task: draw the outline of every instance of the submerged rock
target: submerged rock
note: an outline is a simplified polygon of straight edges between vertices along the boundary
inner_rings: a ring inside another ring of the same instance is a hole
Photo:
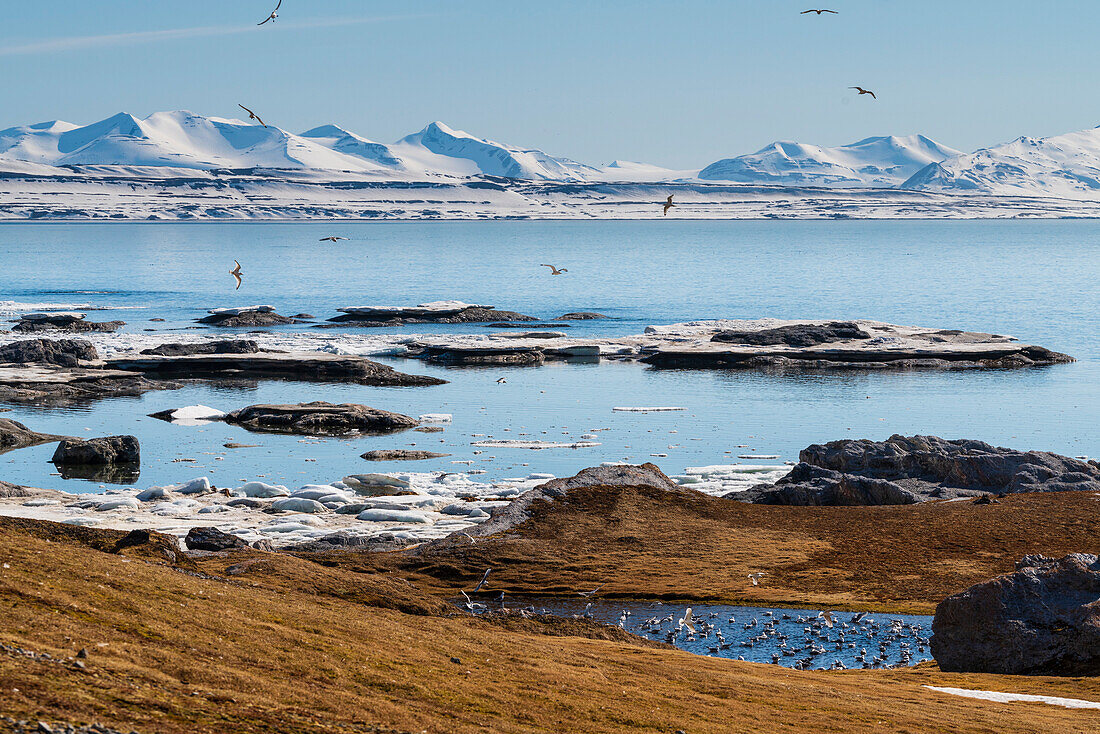
[[[1100,463],[1075,459],[1047,452],[1017,450],[997,447],[977,440],[948,440],[933,436],[895,436],[885,441],[845,440],[810,446],[800,452],[800,463],[785,477],[772,485],[762,485],[731,497],[760,504],[906,504],[916,501],[996,494],[1043,491],[1100,491]]]
[[[388,450],[374,450],[366,452],[360,457],[369,461],[407,461],[426,460],[451,456],[451,454],[433,452],[424,450],[392,449]]]
[[[136,437],[127,435],[85,439],[63,438],[50,461],[57,465],[97,466],[123,464],[138,464],[140,460],[140,447]]]
[[[554,318],[554,320],[561,321],[598,320],[610,318],[608,316],[594,312],[570,312]]]
[[[0,363],[12,363],[17,364],[40,363],[51,364],[66,367],[76,367],[82,361],[94,361],[100,359],[92,343],[79,339],[29,339],[0,346]]]
[[[249,430],[312,435],[385,434],[416,427],[419,422],[409,416],[355,404],[333,404],[325,402],[286,405],[254,405],[227,414],[223,419],[227,423],[243,426]]]
[[[941,602],[935,612],[931,650],[941,669],[949,672],[1075,676],[1100,675],[1100,560],[1096,555],[1072,554],[1057,560],[1040,556],[1027,556],[1018,563],[1016,572],[974,586]]]

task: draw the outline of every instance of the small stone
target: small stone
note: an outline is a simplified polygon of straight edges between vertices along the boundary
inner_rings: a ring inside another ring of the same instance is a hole
[[[80,669],[86,669],[86,665],[82,660],[77,660],[74,662],[74,666]]]
[[[52,734],[53,730],[48,724],[40,720],[37,724],[37,731],[46,734]]]
[[[461,659],[457,657],[450,657],[450,662],[457,665],[461,665],[462,663]]]
[[[88,656],[88,652],[86,648],[81,648],[76,657],[82,659],[86,659]]]

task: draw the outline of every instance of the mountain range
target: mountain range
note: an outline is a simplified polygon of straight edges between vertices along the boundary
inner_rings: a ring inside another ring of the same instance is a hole
[[[57,120],[0,130],[0,168],[13,174],[59,167],[115,166],[195,170],[254,169],[340,172],[385,180],[488,177],[547,182],[713,182],[791,187],[890,188],[932,192],[1100,199],[1100,128],[1045,138],[1024,138],[965,154],[922,135],[873,137],[835,148],[778,140],[757,152],[717,161],[699,170],[672,170],[637,162],[619,161],[596,167],[538,150],[491,141],[435,122],[393,143],[376,142],[336,125],[323,125],[299,134],[233,119],[204,116],[185,111],[157,112],[142,119],[123,112],[85,127]]]

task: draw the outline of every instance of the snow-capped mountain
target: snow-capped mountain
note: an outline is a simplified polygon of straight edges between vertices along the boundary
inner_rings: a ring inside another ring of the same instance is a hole
[[[359,171],[378,171],[384,168],[360,158],[349,156],[320,144],[273,127],[265,127],[236,120],[202,116],[186,111],[157,112],[141,120],[124,112],[82,128],[66,123],[46,123],[0,131],[0,159],[18,160],[53,165],[104,165],[159,166],[202,169],[267,167],[274,168],[305,168]]]
[[[718,161],[704,168],[699,174],[700,179],[760,184],[772,184],[792,186],[829,186],[886,187],[897,186],[928,165],[959,155],[960,152],[921,135],[872,137],[848,145],[831,148],[785,141],[776,142],[755,153]]]
[[[908,189],[953,192],[971,192],[1001,195],[1036,195],[1069,198],[1100,198],[1100,127],[1086,130],[1045,138],[1022,137],[1008,143],[980,150],[930,165],[918,172],[902,185]]]

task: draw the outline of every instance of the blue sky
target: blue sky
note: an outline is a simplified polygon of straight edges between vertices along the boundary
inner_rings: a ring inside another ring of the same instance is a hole
[[[268,122],[296,132],[330,121],[387,143],[438,119],[481,136],[596,163],[625,158],[685,169],[757,149],[777,138],[835,146],[873,135],[922,133],[965,151],[1026,135],[1044,136],[1100,125],[1100,99],[1093,76],[1100,63],[1100,3],[1053,0],[1042,5],[1021,0],[674,0],[284,0],[277,23],[256,28],[275,0],[47,0],[10,0],[0,31],[0,128],[56,118],[84,124],[123,110],[142,117],[156,110],[187,109],[209,115],[236,117],[238,101],[257,109]],[[857,84],[876,91],[879,101],[856,97],[846,87]],[[799,16],[806,7],[835,7],[841,15]]]

